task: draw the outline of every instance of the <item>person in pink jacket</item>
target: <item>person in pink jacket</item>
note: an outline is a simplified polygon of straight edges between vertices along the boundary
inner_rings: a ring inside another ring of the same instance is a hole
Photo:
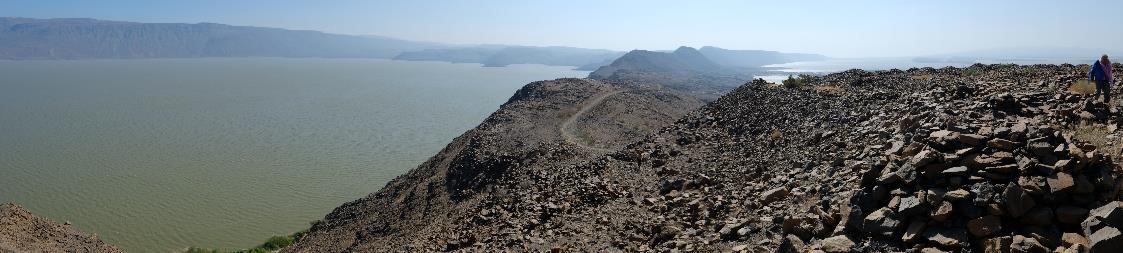
[[[1092,64],[1090,72],[1088,74],[1089,79],[1095,82],[1096,86],[1096,91],[1094,96],[1099,96],[1102,90],[1104,104],[1108,103],[1110,98],[1110,87],[1112,84],[1113,79],[1112,70],[1112,65],[1108,56],[1109,55],[1103,54],[1101,59]]]

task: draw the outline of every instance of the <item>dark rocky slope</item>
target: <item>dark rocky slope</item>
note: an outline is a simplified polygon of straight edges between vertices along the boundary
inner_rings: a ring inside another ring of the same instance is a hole
[[[387,184],[383,189],[366,197],[341,206],[327,216],[285,252],[433,251],[469,247],[478,242],[506,242],[531,248],[523,229],[536,223],[561,206],[549,206],[540,201],[546,198],[585,199],[613,189],[597,188],[608,183],[589,178],[587,167],[578,167],[578,162],[605,156],[600,148],[617,149],[633,140],[618,139],[645,135],[646,129],[657,129],[703,104],[700,100],[673,92],[627,83],[612,83],[583,79],[561,79],[531,83],[516,92],[512,98],[479,126],[457,138],[438,154],[417,168]],[[578,135],[591,136],[597,143],[579,143],[586,140],[566,140],[560,126],[571,119]],[[623,127],[584,133],[586,126],[611,121]],[[562,195],[543,196],[537,193],[579,189]],[[642,121],[624,117],[602,120],[609,115],[630,114]],[[590,103],[591,98],[611,93],[599,103]],[[534,212],[537,216],[526,216],[524,212]],[[594,150],[582,146],[596,146]]]
[[[20,206],[10,203],[0,204],[0,252],[69,252],[73,253],[92,252],[121,252],[120,250],[103,242],[95,235],[88,235],[67,224],[59,224],[37,216]]]
[[[479,128],[469,131],[431,161],[389,184],[384,190],[338,208],[287,252],[494,250],[658,251],[845,252],[1045,252],[1107,247],[1123,240],[1115,231],[1123,227],[1118,206],[1118,165],[1113,162],[1119,151],[1119,113],[1091,101],[1068,84],[1081,78],[1086,66],[1055,66],[978,65],[967,68],[919,69],[870,72],[855,70],[824,76],[803,87],[784,87],[759,82],[747,84],[655,133],[604,156],[569,145],[554,134],[542,136],[527,133],[552,131],[523,125],[552,126],[557,117],[545,117],[581,100],[542,94],[544,83],[528,86]],[[612,88],[572,90],[586,97]],[[542,104],[543,98],[560,98],[558,102]]]

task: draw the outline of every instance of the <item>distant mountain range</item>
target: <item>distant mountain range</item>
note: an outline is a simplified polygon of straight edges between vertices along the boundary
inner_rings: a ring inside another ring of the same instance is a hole
[[[541,47],[484,45],[482,46],[428,49],[401,53],[392,59],[400,60],[440,61],[471,63],[480,63],[486,66],[504,66],[512,64],[521,64],[534,63],[547,65],[568,66],[577,66],[579,70],[593,70],[608,63],[624,54],[623,52],[598,49],[590,49],[567,47]]]
[[[179,58],[202,57],[266,57],[391,58],[405,51],[418,50],[442,46],[436,43],[416,42],[376,36],[357,36],[330,34],[321,32],[202,23],[197,24],[121,22],[90,19],[52,19],[0,18],[0,59],[78,59],[101,58]]]
[[[817,54],[795,53],[785,53],[773,51],[755,50],[732,50],[706,46],[697,50],[702,54],[715,63],[728,67],[746,69],[755,69],[766,65],[805,61],[815,61],[829,59],[826,56]]]
[[[146,23],[111,21],[81,18],[44,19],[0,17],[0,59],[13,60],[167,58],[222,57],[307,57],[330,58],[371,58],[469,63],[478,63],[488,66],[504,66],[512,64],[538,64],[560,66],[574,66],[581,70],[594,70],[615,62],[623,64],[600,72],[621,68],[635,70],[650,68],[665,70],[691,70],[697,72],[721,72],[731,69],[750,71],[764,65],[827,58],[821,55],[795,54],[756,50],[729,50],[712,47],[673,53],[674,57],[659,56],[660,52],[636,50],[631,53],[633,59],[617,60],[626,53],[620,51],[566,47],[543,47],[500,45],[458,45],[413,41],[377,36],[363,36],[332,34],[315,31],[228,25],[209,23],[186,24],[182,23]]]
[[[562,66],[577,66],[583,69],[591,70],[607,63],[624,53],[619,51],[565,47],[538,47],[497,45],[461,46],[427,42],[411,41],[379,36],[363,36],[332,34],[315,31],[239,26],[209,23],[188,24],[176,23],[146,23],[111,21],[81,18],[43,19],[0,17],[0,59],[17,60],[129,58],[254,57],[380,58],[385,59],[442,61],[483,64],[487,66],[505,66],[511,64],[538,64]]]

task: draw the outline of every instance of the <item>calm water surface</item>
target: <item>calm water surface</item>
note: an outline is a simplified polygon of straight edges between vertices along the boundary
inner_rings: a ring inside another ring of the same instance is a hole
[[[525,65],[490,69],[472,64],[345,59],[215,59],[200,59],[43,61],[0,61],[0,202],[16,202],[47,218],[71,223],[131,252],[171,252],[194,246],[231,249],[252,247],[272,235],[285,234],[303,229],[338,205],[377,190],[389,180],[427,159],[460,133],[475,126],[525,83],[538,80],[588,75],[570,68]]]

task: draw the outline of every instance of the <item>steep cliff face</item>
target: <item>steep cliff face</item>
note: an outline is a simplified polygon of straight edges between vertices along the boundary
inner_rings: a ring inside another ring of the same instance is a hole
[[[59,224],[37,216],[20,206],[12,203],[0,204],[0,252],[111,252],[121,252],[120,250],[101,241],[98,237],[85,234],[68,224]]]
[[[489,235],[499,236],[506,231],[517,231],[514,223],[478,223],[483,214],[489,217],[500,213],[486,213],[500,205],[516,208],[541,208],[538,201],[515,204],[497,201],[535,199],[528,194],[536,192],[529,187],[567,187],[584,181],[580,174],[570,174],[553,185],[540,185],[541,176],[580,170],[571,168],[576,162],[604,156],[605,150],[618,149],[622,144],[635,141],[626,139],[646,135],[646,131],[660,128],[689,111],[702,105],[700,100],[687,95],[626,83],[610,83],[585,79],[560,79],[532,83],[521,89],[497,111],[477,127],[457,138],[438,154],[417,168],[387,184],[382,190],[338,208],[312,227],[308,234],[285,252],[412,251],[467,247]],[[589,131],[594,125],[611,124],[619,127]],[[630,114],[636,116],[605,119],[610,115]],[[510,217],[512,222],[518,219],[532,220],[536,217]]]

